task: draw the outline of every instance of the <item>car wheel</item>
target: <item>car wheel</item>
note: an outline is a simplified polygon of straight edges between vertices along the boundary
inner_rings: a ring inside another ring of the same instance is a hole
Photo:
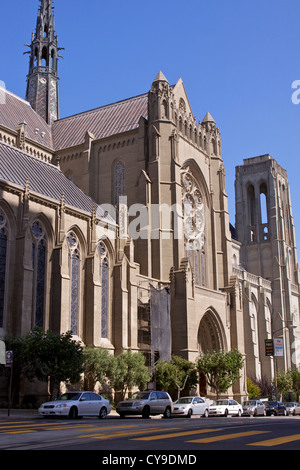
[[[171,408],[169,407],[167,407],[164,413],[164,418],[168,418],[167,419],[171,418]]]
[[[224,413],[224,416],[227,417],[228,415],[228,409],[226,409]]]
[[[150,416],[150,409],[147,405],[146,408],[145,406],[142,412],[142,416],[144,419],[148,419]]]
[[[72,419],[77,419],[78,417],[78,410],[74,405],[70,410],[69,414],[69,418]]]
[[[240,417],[242,416],[242,414],[241,410],[239,410],[237,416]]]
[[[189,409],[187,415],[188,418],[192,418],[191,417],[193,413],[191,409]]]
[[[205,409],[205,411],[203,415],[203,417],[208,418],[209,414],[209,413],[208,409]]]
[[[98,418],[101,419],[105,419],[107,416],[107,411],[105,407],[102,407],[100,410]]]

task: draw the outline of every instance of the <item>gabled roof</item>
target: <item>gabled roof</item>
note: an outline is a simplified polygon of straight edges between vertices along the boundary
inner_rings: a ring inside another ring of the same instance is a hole
[[[138,128],[139,120],[141,116],[147,119],[148,115],[148,93],[128,99],[72,116],[61,119],[53,123],[53,137],[54,147],[56,151],[82,144],[85,139],[86,131],[92,133],[95,139],[99,139],[136,129]]]
[[[35,112],[28,102],[24,100],[5,89],[1,87],[0,90],[1,97],[0,110],[0,125],[12,130],[15,131],[21,123],[26,123],[25,129],[26,137],[42,145],[51,149],[53,148],[52,137],[52,129],[37,112]]]
[[[0,181],[11,183],[24,188],[28,180],[29,192],[46,197],[61,203],[63,195],[65,205],[91,214],[95,208],[97,218],[104,218],[109,222],[114,223],[113,219],[104,213],[103,209],[62,173],[59,168],[49,163],[47,163],[16,148],[0,142]]]

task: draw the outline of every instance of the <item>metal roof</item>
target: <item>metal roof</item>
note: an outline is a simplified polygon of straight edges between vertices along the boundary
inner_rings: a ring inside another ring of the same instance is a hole
[[[37,112],[35,112],[28,102],[24,100],[3,88],[0,88],[1,97],[0,108],[0,126],[2,125],[9,129],[16,131],[17,127],[22,123],[26,123],[25,133],[26,131],[26,137],[42,145],[51,149],[53,148],[52,135],[52,129]]]
[[[110,216],[106,215],[101,207],[63,174],[59,168],[54,165],[47,163],[16,148],[4,143],[0,142],[0,181],[14,184],[24,188],[28,180],[29,192],[50,198],[60,203],[63,196],[65,205],[90,213],[95,209],[97,217],[104,218],[109,222],[115,223]]]
[[[82,144],[84,142],[86,131],[92,133],[96,140],[110,136],[133,130],[138,128],[139,121],[141,117],[148,118],[148,93],[118,102],[59,120],[53,123],[53,137],[54,147],[56,151]]]

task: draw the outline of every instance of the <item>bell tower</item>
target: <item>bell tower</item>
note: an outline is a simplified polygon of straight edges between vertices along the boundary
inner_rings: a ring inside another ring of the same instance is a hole
[[[295,235],[289,184],[286,171],[269,154],[243,160],[244,164],[236,168],[236,179],[235,183],[236,195],[236,230],[237,238],[241,245],[241,265],[250,273],[270,281],[272,286],[271,325],[272,334],[274,338],[283,338],[283,356],[277,358],[277,366],[285,371],[295,365],[292,352],[299,337],[300,315],[300,284]]]
[[[55,33],[54,15],[52,3],[52,0],[40,0],[41,4],[39,10],[37,19],[36,30],[32,34],[31,45],[25,45],[31,49],[26,54],[30,54],[29,67],[29,72],[27,78],[26,100],[30,103],[33,109],[49,124],[58,119],[59,115],[58,82],[58,52],[61,48],[58,48],[58,39]]]

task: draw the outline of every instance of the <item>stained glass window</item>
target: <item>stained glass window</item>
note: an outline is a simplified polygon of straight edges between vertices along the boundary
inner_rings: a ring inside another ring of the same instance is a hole
[[[5,301],[5,287],[6,275],[7,253],[7,239],[6,224],[6,220],[4,216],[0,215],[0,328],[2,328],[4,319]]]
[[[32,233],[33,237],[32,250],[33,283],[34,289],[33,294],[34,316],[34,322],[35,326],[44,327],[45,302],[45,293],[46,271],[46,263],[47,241],[44,228],[39,221],[35,221],[32,225]]]
[[[125,195],[125,167],[123,162],[119,160],[114,167],[114,200],[113,202],[115,206],[119,204],[119,197]]]
[[[108,255],[107,250],[105,245],[101,242],[99,245],[99,249],[101,264],[101,287],[102,285],[101,292],[101,338],[108,338],[108,305],[109,283],[109,270]]]
[[[80,247],[78,239],[74,232],[70,232],[67,237],[69,246],[70,254],[70,328],[73,335],[78,335],[78,326],[79,304],[79,290],[80,268]]]
[[[202,195],[198,183],[187,167],[182,172],[181,178],[182,186],[182,200],[184,220],[184,243],[186,255],[189,259],[194,275],[195,285],[205,285],[205,210]]]

